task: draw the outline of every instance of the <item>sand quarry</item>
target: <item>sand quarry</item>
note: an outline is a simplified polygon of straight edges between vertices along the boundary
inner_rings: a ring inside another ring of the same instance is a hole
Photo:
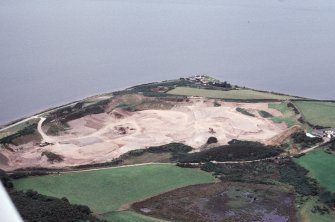
[[[175,142],[183,143],[199,150],[203,148],[209,137],[214,136],[219,140],[218,145],[223,145],[234,139],[257,141],[267,144],[271,143],[271,139],[285,132],[288,127],[283,123],[279,124],[263,118],[258,114],[258,110],[264,110],[275,116],[282,116],[279,111],[268,108],[268,103],[243,103],[221,102],[221,106],[214,108],[213,101],[200,98],[194,98],[186,103],[177,103],[172,109],[164,110],[146,110],[133,112],[117,109],[108,114],[106,113],[86,116],[69,122],[71,128],[61,135],[52,137],[40,131],[44,141],[54,144],[42,147],[36,144],[27,144],[14,152],[2,151],[2,155],[7,156],[8,162],[0,168],[8,170],[26,167],[61,167],[92,163],[96,163],[109,161],[131,150]],[[51,151],[64,157],[64,161],[52,164],[48,162],[46,157],[40,155],[44,151]],[[256,115],[256,117],[248,116],[236,111],[236,107],[241,107]]]

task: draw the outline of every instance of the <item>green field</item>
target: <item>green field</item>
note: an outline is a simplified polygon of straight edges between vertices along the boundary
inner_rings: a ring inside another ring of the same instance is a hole
[[[120,168],[115,168],[84,172],[68,173],[57,175],[38,176],[25,178],[14,181],[15,188],[22,190],[33,189],[45,195],[59,197],[67,197],[71,203],[81,204],[89,206],[94,212],[101,213],[106,213],[117,210],[124,204],[140,200],[144,198],[181,187],[193,184],[214,182],[214,178],[206,172],[194,169],[182,168],[172,165],[162,165],[156,164],[154,165],[137,166]]]
[[[295,101],[294,103],[303,115],[307,121],[315,125],[319,125],[327,127],[335,127],[335,103],[329,102],[325,102],[303,101]]]
[[[328,154],[321,150],[313,152],[312,152],[305,155],[297,159],[295,159],[296,162],[310,171],[310,176],[311,176],[316,179],[317,179],[321,186],[332,192],[335,192],[335,156],[331,154]]]
[[[271,117],[271,119],[273,122],[280,123],[284,122],[286,123],[288,127],[299,124],[295,117],[295,116],[294,112],[289,109],[287,105],[287,102],[283,102],[281,103],[269,103],[268,107],[279,111],[284,115],[282,116],[277,116]]]
[[[264,92],[257,91],[248,89],[241,89],[225,91],[219,90],[214,90],[204,89],[185,87],[177,87],[167,93],[176,95],[193,96],[198,96],[212,98],[238,99],[277,99],[281,100],[290,99],[294,97],[288,96],[280,95]]]

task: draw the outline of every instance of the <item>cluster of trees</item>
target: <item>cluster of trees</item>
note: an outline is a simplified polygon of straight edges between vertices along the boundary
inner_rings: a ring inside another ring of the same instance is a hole
[[[314,145],[323,141],[323,139],[319,137],[312,138],[307,136],[306,135],[304,132],[300,131],[301,132],[294,133],[292,136],[294,143],[299,144],[301,144],[303,146],[310,146]]]
[[[280,177],[279,181],[285,183],[287,183],[291,185],[295,188],[296,192],[302,195],[309,196],[313,196],[318,194],[318,184],[316,180],[311,178],[307,176],[308,172],[309,171],[302,167],[290,160],[280,165],[279,169]]]
[[[227,89],[231,89],[232,87],[232,85],[226,81],[222,82],[210,82],[209,85],[217,87],[219,87]]]
[[[264,161],[260,162],[249,163],[239,164],[216,164],[209,162],[201,165],[201,169],[208,172],[212,172],[223,181],[233,181],[246,182],[255,183],[272,184],[272,180],[278,179],[278,165],[270,161]]]
[[[11,178],[2,170],[0,170],[0,180],[4,186],[7,190],[9,195],[24,221],[45,221],[54,222],[63,221],[67,222],[72,221],[89,221],[96,222],[101,221],[92,215],[89,207],[82,205],[70,204],[67,198],[63,197],[62,199],[46,196],[38,193],[38,192],[31,190],[24,192],[15,190],[11,181]]]
[[[172,154],[172,156],[171,160],[173,161],[178,160],[184,158],[187,154],[188,152],[192,151],[192,147],[189,146],[181,143],[169,143],[171,144],[166,144],[161,146],[157,146],[151,147],[144,149],[139,149],[130,151],[119,158],[124,159],[130,156],[138,156],[142,155],[146,153],[168,153],[168,152]]]
[[[91,215],[91,210],[87,206],[81,205],[70,204],[68,200],[65,198],[60,199],[43,195],[36,192],[37,191],[28,190],[27,192],[19,191],[12,191],[9,193],[12,200],[19,212],[22,217],[25,221],[48,221],[52,222],[63,221],[99,221],[98,219]]]
[[[278,147],[266,146],[257,142],[233,140],[228,143],[228,145],[221,146],[202,151],[200,152],[192,153],[182,156],[184,157],[177,159],[182,163],[194,163],[214,161],[231,161],[250,160],[254,160],[277,156],[284,151]]]

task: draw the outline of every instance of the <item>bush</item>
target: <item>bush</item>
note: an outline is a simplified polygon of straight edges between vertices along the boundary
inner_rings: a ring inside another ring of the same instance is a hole
[[[250,117],[255,117],[255,115],[249,112],[245,109],[238,107],[237,106],[236,111],[237,111],[245,115],[252,116]]]
[[[208,172],[213,172],[215,170],[216,166],[214,163],[208,162],[204,164],[199,168],[202,170]]]
[[[207,144],[217,143],[218,141],[216,137],[209,137],[207,141]]]
[[[272,118],[273,116],[273,115],[263,110],[261,110],[257,112],[261,115],[259,116],[262,116],[264,118]]]
[[[213,103],[214,107],[220,107],[222,105],[216,101]]]
[[[56,162],[61,162],[63,161],[63,157],[59,155],[49,151],[46,151],[42,152],[41,156],[46,156],[49,162],[53,163]]]

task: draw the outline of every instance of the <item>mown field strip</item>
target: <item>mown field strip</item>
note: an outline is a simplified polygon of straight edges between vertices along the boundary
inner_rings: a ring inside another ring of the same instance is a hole
[[[176,95],[193,96],[198,96],[212,98],[238,99],[276,99],[283,100],[295,98],[296,97],[275,94],[271,93],[257,91],[253,90],[245,89],[230,90],[226,91],[220,90],[215,90],[203,89],[187,87],[177,87],[167,93]]]
[[[82,204],[89,206],[94,212],[101,213],[105,213],[117,210],[124,204],[140,200],[147,197],[188,185],[213,182],[214,178],[208,173],[195,169],[187,169],[171,165],[153,164],[151,165],[136,166],[130,167],[114,168],[81,172],[75,172],[57,175],[57,174],[24,178],[15,181],[15,187],[20,190],[33,189],[45,195],[59,197],[67,197],[71,203]]]

